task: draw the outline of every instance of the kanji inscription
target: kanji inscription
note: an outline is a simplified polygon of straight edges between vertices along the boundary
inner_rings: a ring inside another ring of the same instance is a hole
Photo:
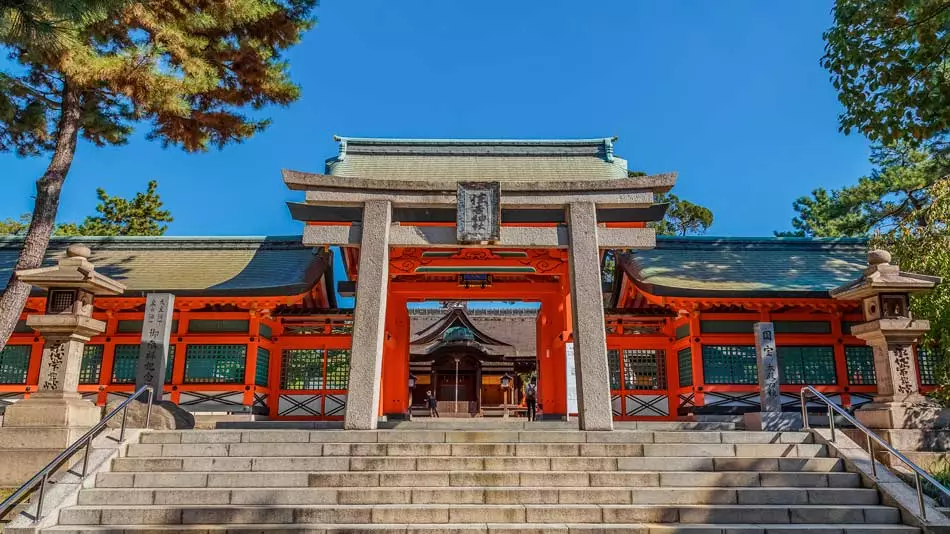
[[[149,385],[153,386],[156,397],[160,397],[164,382],[174,306],[174,295],[163,293],[152,293],[147,295],[145,314],[142,330],[140,350],[136,378],[136,389]]]
[[[498,241],[500,237],[501,210],[500,205],[500,187],[498,182],[459,182],[457,192],[457,240],[461,243],[485,243]]]
[[[778,412],[782,411],[780,388],[780,381],[773,322],[759,322],[754,325],[755,340],[758,357],[758,370],[761,408],[762,412]]]
[[[45,379],[41,385],[41,390],[54,391],[62,389],[63,377],[65,360],[67,352],[67,342],[54,342],[49,345],[48,351],[47,368],[45,374]]]

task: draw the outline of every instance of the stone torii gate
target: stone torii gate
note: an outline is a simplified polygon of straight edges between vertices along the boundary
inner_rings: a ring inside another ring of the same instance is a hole
[[[384,342],[384,328],[390,277],[389,259],[390,247],[451,248],[566,249],[569,262],[575,363],[580,428],[587,430],[613,430],[601,274],[601,249],[646,249],[655,247],[655,233],[645,222],[661,218],[666,207],[654,205],[654,192],[668,191],[676,181],[673,174],[627,178],[565,181],[528,181],[508,180],[476,182],[372,179],[283,171],[284,183],[292,190],[306,191],[306,203],[289,203],[293,217],[306,222],[303,243],[317,247],[332,246],[360,248],[345,429],[373,429],[377,427]],[[417,225],[418,221],[442,222],[446,225]]]

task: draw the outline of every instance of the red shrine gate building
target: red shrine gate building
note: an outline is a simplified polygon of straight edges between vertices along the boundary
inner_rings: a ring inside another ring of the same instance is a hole
[[[613,154],[613,139],[540,141],[405,140],[340,138],[340,154],[328,160],[324,174],[284,171],[286,186],[304,192],[303,202],[289,203],[290,214],[303,224],[303,236],[250,238],[192,237],[53,238],[47,262],[52,263],[75,241],[90,246],[97,270],[128,285],[125,295],[96,300],[94,317],[107,322],[107,331],[87,344],[82,364],[80,392],[100,404],[132,392],[147,292],[170,292],[177,296],[164,397],[191,411],[245,413],[284,420],[345,420],[348,428],[373,428],[380,416],[402,418],[431,389],[459,414],[500,415],[500,405],[518,405],[522,383],[536,376],[544,418],[561,419],[574,410],[567,386],[576,378],[578,415],[586,428],[604,428],[613,420],[666,420],[705,414],[737,414],[758,409],[754,322],[774,322],[785,409],[796,410],[800,386],[813,384],[846,407],[868,402],[876,389],[871,349],[849,332],[862,319],[855,303],[832,300],[828,290],[858,278],[865,268],[866,242],[848,239],[656,237],[647,223],[661,219],[667,206],[655,203],[655,195],[673,188],[676,175],[628,176],[626,161]],[[0,356],[0,408],[36,391],[43,340],[24,323],[26,314],[44,312],[46,299],[39,294],[30,299],[22,321]],[[0,278],[10,276],[22,240],[0,237]],[[933,386],[934,363],[919,350],[920,384]],[[496,234],[472,241],[461,230],[473,222]],[[521,307],[480,309],[474,301],[532,303]],[[464,302],[471,306],[420,307],[422,302]],[[356,297],[354,308],[342,307],[339,295]],[[487,203],[466,204],[465,195],[475,195]]]

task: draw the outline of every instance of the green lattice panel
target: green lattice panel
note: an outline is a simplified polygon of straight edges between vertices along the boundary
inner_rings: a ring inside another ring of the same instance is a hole
[[[876,380],[873,353],[873,349],[868,346],[845,346],[845,353],[849,385],[876,385]]]
[[[649,349],[623,349],[624,361],[624,385],[626,390],[647,390],[666,389],[666,372],[665,351]]]
[[[937,384],[937,356],[938,352],[933,350],[918,347],[917,349],[919,374],[920,378],[920,385],[932,386]]]
[[[691,354],[691,348],[685,348],[677,352],[679,379],[679,387],[692,386],[693,384],[693,374]]]
[[[324,382],[323,378],[325,359],[325,351],[321,349],[289,349],[283,351],[281,373],[281,389],[290,390],[312,390],[323,389]]]
[[[187,346],[186,353],[184,383],[243,383],[247,346],[242,344],[197,344]]]
[[[31,351],[31,345],[7,345],[0,353],[0,384],[26,384],[27,376]]]
[[[104,348],[103,345],[85,345],[80,367],[79,384],[98,384],[101,370],[103,352]]]
[[[327,361],[326,378],[326,389],[336,390],[339,389],[348,389],[348,383],[350,360],[350,349],[332,349],[327,351],[328,355]]]
[[[115,349],[112,374],[112,384],[133,384],[135,380],[140,349],[140,345],[116,345]],[[169,385],[172,381],[175,351],[176,345],[170,345],[169,348],[165,376],[165,383]]]
[[[690,324],[686,323],[679,326],[675,329],[675,337],[677,340],[682,339],[690,335]]]
[[[758,384],[755,347],[742,345],[703,345],[702,349],[704,376],[705,383],[712,384]]]
[[[833,347],[827,346],[800,346],[796,347],[787,346],[778,348],[778,357],[782,384],[804,385],[823,384],[836,384],[836,379],[834,353]]]
[[[270,355],[269,351],[261,347],[258,347],[255,371],[255,384],[262,386],[268,386],[268,379],[269,359]]]
[[[608,350],[607,353],[609,377],[610,377],[610,386],[612,390],[617,390],[621,389],[620,358],[619,350]]]

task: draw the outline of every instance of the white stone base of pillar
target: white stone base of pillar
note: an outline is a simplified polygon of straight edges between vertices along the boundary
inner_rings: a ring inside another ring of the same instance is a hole
[[[0,458],[5,459],[0,464],[0,486],[13,487],[20,485],[42,468],[58,454],[101,420],[101,409],[89,401],[82,399],[78,393],[50,392],[39,392],[6,408],[3,425],[0,429]]]
[[[800,413],[788,412],[753,412],[744,414],[743,419],[746,430],[765,431],[794,431],[801,430],[803,426],[802,418]]]
[[[855,418],[864,425],[872,429],[937,429],[950,428],[950,410],[942,408],[939,404],[922,397],[920,402],[875,402],[864,404],[855,411]]]

